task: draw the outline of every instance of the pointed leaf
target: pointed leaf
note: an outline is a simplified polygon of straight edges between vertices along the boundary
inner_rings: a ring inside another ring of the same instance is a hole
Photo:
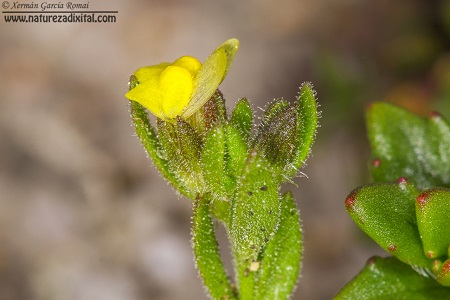
[[[316,98],[316,93],[311,83],[306,82],[301,86],[299,94],[297,97],[297,133],[296,154],[292,162],[293,166],[290,174],[294,174],[305,162],[311,150],[312,145],[314,141],[318,125],[319,113]]]
[[[244,141],[248,142],[250,135],[253,122],[253,113],[249,101],[245,98],[243,98],[238,101],[231,117],[230,122],[238,131],[241,135]]]
[[[197,266],[200,275],[213,300],[214,299],[220,300],[227,299],[236,299],[233,289],[231,287],[227,274],[223,265],[214,232],[214,225],[209,213],[209,206],[206,199],[196,199],[194,207],[194,213],[192,219],[192,243]]]
[[[334,300],[342,300],[346,299],[351,300],[357,299],[360,300],[379,300],[383,299],[402,300],[424,300],[435,299],[446,300],[450,299],[450,289],[440,285],[433,278],[421,276],[409,266],[392,257],[385,258],[373,257],[367,263],[363,270],[351,281],[335,296]]]
[[[227,187],[232,185],[231,180],[225,171],[225,163],[224,159],[225,153],[225,139],[224,128],[221,126],[217,126],[207,132],[203,146],[201,160],[201,167],[206,186],[206,188],[212,199],[212,210],[215,217],[226,223],[228,222],[229,216],[230,198],[227,193]]]
[[[181,183],[189,193],[191,199],[195,199],[197,194],[204,192],[204,184],[200,164],[200,156],[201,142],[199,137],[193,128],[178,116],[176,124],[172,124],[159,119],[157,120],[158,134],[161,143],[167,157],[169,167],[171,171]]]
[[[230,231],[232,246],[240,261],[245,261],[249,266],[251,261],[256,261],[258,254],[271,238],[275,231],[279,221],[280,207],[280,203],[278,197],[278,186],[273,176],[268,162],[263,158],[253,149],[247,159],[243,174],[239,180],[234,200],[233,198],[230,222],[231,226]]]
[[[248,147],[246,142],[240,131],[233,123],[229,123],[225,128],[226,150],[227,156],[226,163],[226,167],[228,174],[234,179],[235,183],[241,175],[243,170],[248,153]]]
[[[408,182],[402,177],[396,183],[376,184],[363,186],[352,191],[346,200],[346,206],[347,210],[356,224],[384,249],[402,261],[411,265],[431,268],[431,261],[427,259],[423,252],[422,244],[416,223],[415,200],[419,192],[412,183]]]
[[[208,191],[212,193],[213,199],[226,200],[226,192],[223,183],[225,174],[224,173],[224,163],[225,145],[223,127],[215,127],[207,133],[203,146],[201,158],[201,166]]]
[[[288,299],[296,283],[300,269],[300,262],[303,249],[299,215],[292,193],[289,192],[283,195],[281,207],[280,223],[274,237],[268,243],[263,252],[262,257],[257,275],[256,291],[256,295],[255,299]]]
[[[305,161],[310,152],[312,144],[314,140],[318,123],[318,118],[317,105],[315,97],[315,93],[310,83],[304,83],[301,87],[296,103],[291,105],[283,99],[277,99],[267,107],[261,123],[258,127],[256,136],[253,140],[253,147],[261,152],[264,157],[271,162],[274,167],[274,171],[279,178],[280,182],[287,181],[291,176],[295,174]]]
[[[191,196],[190,194],[178,180],[174,174],[170,171],[168,162],[166,158],[160,142],[153,128],[148,119],[148,115],[144,107],[135,101],[130,101],[130,111],[131,117],[135,131],[141,143],[156,167],[164,178],[170,182],[177,190],[187,197]],[[138,82],[133,75],[130,79],[130,89],[134,88]]]
[[[206,102],[203,111],[204,118],[205,120],[207,130],[211,128],[217,124],[224,124],[227,117],[226,113],[225,100],[223,95],[220,90],[216,90],[216,91],[213,95],[210,100]]]
[[[263,118],[257,130],[257,134],[254,139],[252,146],[260,152],[262,156],[272,163],[277,176],[282,176],[284,173],[285,167],[290,164],[296,147],[296,114],[295,107],[291,106],[287,102],[282,99],[278,99],[269,105],[266,110]]]

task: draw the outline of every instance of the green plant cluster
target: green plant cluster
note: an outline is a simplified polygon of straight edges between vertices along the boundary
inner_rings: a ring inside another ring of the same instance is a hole
[[[157,119],[156,130],[150,123],[145,109],[138,102],[130,101],[132,120],[137,134],[152,161],[160,172],[179,193],[194,201],[192,224],[192,242],[197,268],[212,299],[289,299],[298,277],[302,252],[302,236],[298,211],[291,193],[280,194],[280,186],[295,176],[309,154],[315,136],[318,120],[317,105],[312,85],[306,82],[300,89],[297,101],[290,103],[282,99],[276,100],[267,107],[259,125],[253,130],[253,112],[247,99],[240,99],[231,114],[227,114],[223,95],[218,90],[201,109],[187,119],[177,118],[172,122]],[[214,219],[219,221],[226,227],[232,250],[235,279],[232,283],[223,264],[215,234]],[[129,88],[134,88],[138,82],[132,77]]]
[[[387,258],[372,258],[361,272],[339,292],[335,299],[450,299],[450,123],[434,111],[425,119],[403,109],[386,103],[374,103],[368,108],[367,119],[368,135],[372,151],[372,157],[370,168],[374,183],[362,186],[352,191],[345,201],[347,211],[358,226],[393,257]]]

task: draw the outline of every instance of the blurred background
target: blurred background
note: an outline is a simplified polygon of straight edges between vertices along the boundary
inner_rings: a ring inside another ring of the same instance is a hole
[[[248,97],[256,110],[278,96],[293,101],[301,83],[308,80],[315,85],[322,112],[321,126],[308,165],[301,170],[306,175],[285,188],[294,191],[303,221],[305,251],[301,278],[293,299],[329,299],[360,270],[371,255],[387,255],[357,228],[345,211],[344,202],[346,196],[353,188],[370,181],[367,166],[370,153],[365,134],[364,111],[367,104],[374,101],[390,101],[423,115],[435,109],[450,118],[450,0],[410,0],[395,1],[343,0],[243,0],[237,1],[171,0],[89,1],[90,10],[118,10],[117,21],[113,23],[8,23],[0,21],[0,300],[89,300],[93,299],[126,300],[154,299],[158,300],[207,299],[195,270],[190,242],[191,201],[177,196],[159,175],[146,156],[133,132],[125,94],[129,76],[139,67],[173,60],[183,55],[197,56],[202,62],[220,43],[231,37],[239,38],[241,45],[230,72],[221,87],[231,111],[239,97]]]

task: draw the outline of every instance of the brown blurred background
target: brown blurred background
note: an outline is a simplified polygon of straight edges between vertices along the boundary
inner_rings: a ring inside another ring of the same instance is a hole
[[[231,37],[239,38],[241,45],[232,68],[221,89],[231,109],[239,97],[248,97],[256,110],[278,96],[293,100],[301,83],[310,80],[317,90],[322,112],[321,127],[308,164],[302,171],[308,176],[295,179],[298,186],[290,185],[285,188],[293,190],[303,219],[305,249],[302,275],[293,299],[329,299],[360,270],[370,255],[387,255],[359,230],[346,213],[343,203],[347,194],[357,186],[370,181],[366,165],[369,157],[369,147],[365,137],[364,108],[368,102],[384,100],[399,104],[422,114],[434,109],[450,117],[450,1],[410,0],[394,1],[332,0],[148,1],[91,1],[90,10],[119,10],[116,23],[26,24],[0,22],[0,300],[74,300],[207,299],[195,270],[190,243],[191,201],[176,196],[174,192],[158,175],[133,134],[125,94],[129,76],[137,67],[173,60],[183,55],[193,55],[202,60],[223,41]]]

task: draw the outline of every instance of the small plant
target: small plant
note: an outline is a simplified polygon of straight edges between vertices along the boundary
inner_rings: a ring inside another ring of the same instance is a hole
[[[212,299],[289,299],[298,277],[302,252],[302,235],[298,210],[290,192],[280,195],[280,186],[295,176],[309,154],[315,136],[318,120],[317,104],[312,86],[308,82],[302,85],[296,101],[292,104],[280,98],[268,105],[259,125],[253,130],[253,112],[247,98],[240,99],[231,114],[227,114],[223,95],[219,92],[218,87],[228,73],[239,44],[236,39],[231,39],[219,46],[206,60],[203,64],[193,57],[185,56],[173,62],[138,69],[130,79],[130,89],[126,96],[130,101],[131,116],[137,135],[162,176],[180,193],[193,201],[192,242],[197,268]],[[214,231],[214,220],[218,220],[225,226],[232,249],[235,279],[232,284],[223,265]],[[152,126],[147,116],[146,109],[156,116],[156,129]]]
[[[345,202],[347,211],[358,226],[393,257],[383,258],[376,257],[370,259],[364,269],[338,293],[335,299],[450,299],[450,123],[434,111],[426,118],[419,117],[398,107],[384,103],[375,103],[369,107],[367,115],[368,135],[372,150],[372,161],[370,168],[375,183],[359,187],[350,193]]]

